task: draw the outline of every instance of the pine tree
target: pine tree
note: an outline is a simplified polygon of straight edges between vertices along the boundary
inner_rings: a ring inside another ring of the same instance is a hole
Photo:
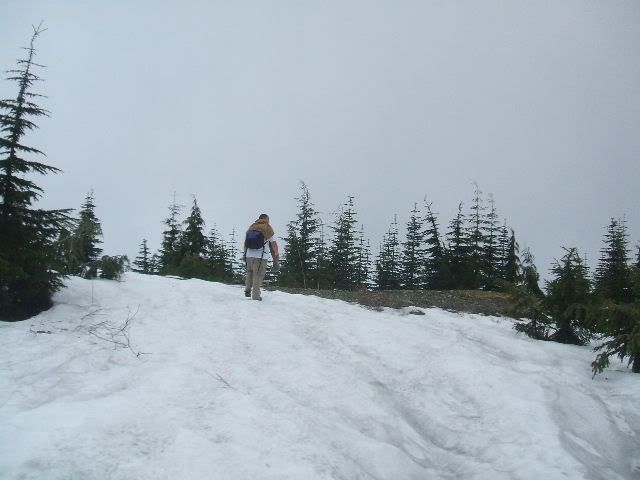
[[[380,252],[376,262],[376,287],[380,290],[396,290],[401,288],[401,270],[400,253],[398,237],[397,220],[393,221],[384,237],[380,248]]]
[[[179,264],[181,259],[180,250],[180,243],[181,231],[180,224],[178,219],[182,206],[176,204],[175,193],[173,202],[169,207],[169,215],[164,222],[166,229],[163,233],[163,238],[159,254],[159,271],[163,274],[173,273]]]
[[[521,278],[521,264],[519,256],[519,246],[516,240],[514,230],[511,229],[506,255],[504,262],[504,279],[509,282],[515,284],[519,282]]]
[[[229,266],[227,264],[227,253],[225,243],[223,238],[214,225],[211,229],[207,238],[205,254],[208,266],[212,279],[221,281],[228,277]]]
[[[370,289],[370,279],[371,261],[370,244],[368,238],[365,242],[364,227],[362,224],[356,248],[357,263],[356,274],[354,278],[355,284],[360,288]]]
[[[357,222],[354,207],[353,197],[349,195],[347,203],[343,207],[339,215],[333,228],[334,232],[334,237],[330,247],[329,256],[331,265],[330,276],[330,281],[333,288],[348,290],[353,289],[356,285],[355,280],[357,268],[357,254],[356,243],[357,233],[355,226]]]
[[[62,286],[58,253],[58,249],[55,243],[64,228],[70,228],[68,210],[45,210],[32,208],[32,204],[41,196],[43,190],[25,176],[29,174],[39,174],[58,173],[60,169],[28,159],[23,156],[42,154],[40,150],[23,144],[22,140],[26,133],[37,127],[31,118],[48,116],[48,112],[34,102],[40,95],[31,92],[33,85],[41,79],[32,71],[39,65],[34,62],[35,50],[34,43],[44,30],[40,26],[35,28],[25,59],[17,60],[18,68],[9,71],[7,80],[17,82],[18,92],[16,99],[0,99],[0,119],[0,318],[7,320],[17,320],[26,318],[50,307],[52,294]]]
[[[601,250],[601,255],[595,273],[595,291],[602,296],[612,300],[617,303],[625,303],[631,301],[631,283],[629,263],[629,259],[628,236],[626,232],[626,223],[624,219],[620,220],[612,218],[604,236],[605,247]]]
[[[435,214],[431,208],[431,204],[425,200],[425,206],[426,214],[424,222],[425,229],[423,233],[424,242],[426,246],[425,252],[422,287],[429,289],[441,289],[446,288],[446,281],[447,275],[445,261],[445,254],[440,237],[439,228]]]
[[[152,261],[149,250],[147,244],[147,239],[143,239],[142,243],[140,246],[140,250],[138,255],[134,261],[134,266],[137,267],[132,270],[138,273],[148,274],[153,273],[152,266]]]
[[[556,261],[552,268],[552,274],[556,277],[547,284],[547,298],[550,314],[556,324],[556,330],[549,339],[562,343],[582,345],[590,338],[590,334],[586,326],[587,306],[590,302],[589,296],[591,287],[588,277],[588,269],[583,260],[575,248],[565,249],[565,254],[560,261]]]
[[[66,273],[76,275],[80,275],[84,278],[96,278],[98,274],[98,263],[102,254],[102,249],[97,246],[102,242],[100,238],[103,234],[101,225],[95,213],[94,195],[92,189],[86,196],[81,208],[78,221],[74,230],[70,236],[67,244],[68,252],[67,256],[68,262],[65,269]]]
[[[509,233],[509,229],[507,225],[506,219],[505,218],[503,225],[499,228],[498,233],[498,257],[497,261],[498,269],[498,277],[501,279],[506,281],[507,277],[507,262],[509,250],[510,237]]]
[[[233,228],[231,233],[229,236],[228,248],[226,249],[228,270],[227,273],[227,281],[235,283],[242,283],[243,274],[242,273],[241,258],[237,244],[235,228]]]
[[[593,350],[600,351],[592,365],[594,375],[601,372],[609,366],[609,357],[616,355],[622,362],[626,357],[633,373],[640,373],[640,267],[635,266],[631,268],[632,303],[620,304],[605,304],[597,313],[596,329],[606,338],[604,342]]]
[[[403,288],[413,290],[421,288],[424,282],[424,274],[423,270],[425,263],[425,251],[423,243],[423,226],[417,204],[414,204],[414,208],[410,213],[410,217],[407,224],[405,242],[402,243],[401,264],[401,283]]]
[[[188,255],[197,256],[203,255],[205,250],[206,238],[203,232],[205,223],[202,217],[200,208],[194,195],[192,207],[190,214],[184,222],[185,228],[180,238],[180,248],[182,256]]]
[[[490,194],[488,212],[484,221],[485,230],[484,235],[485,242],[483,250],[483,282],[487,289],[496,289],[496,281],[499,277],[500,266],[499,249],[499,239],[500,229],[498,225],[498,216],[493,197]]]
[[[471,288],[473,281],[473,273],[470,268],[468,239],[465,235],[464,229],[465,217],[462,211],[462,203],[460,203],[458,209],[458,214],[451,220],[447,234],[448,247],[446,253],[446,259],[448,271],[448,276],[447,287],[457,289]]]
[[[528,247],[522,252],[522,270],[521,277],[523,286],[530,292],[539,298],[545,296],[539,286],[539,274],[534,263],[534,258]]]
[[[289,223],[287,230],[287,238],[285,244],[285,253],[281,268],[280,278],[285,286],[308,288],[317,283],[318,246],[319,242],[318,235],[321,223],[316,210],[311,202],[309,191],[304,182],[300,182],[301,194],[297,199],[299,209],[296,220]]]
[[[556,341],[562,343],[582,345],[589,341],[592,335],[590,328],[593,307],[590,298],[590,286],[587,267],[575,248],[565,249],[565,254],[560,261],[556,261],[552,267],[552,273],[555,277],[546,285],[547,295],[543,296],[536,295],[532,290],[524,285],[508,284],[506,290],[511,292],[514,302],[521,311],[512,313],[526,316],[530,321],[515,323],[514,328],[536,339]]]
[[[484,233],[485,227],[485,220],[484,215],[485,207],[482,198],[482,193],[477,184],[475,184],[474,196],[471,206],[471,214],[467,217],[468,223],[464,231],[467,238],[466,243],[468,246],[468,281],[465,286],[475,289],[483,285],[483,274],[485,270],[485,244],[486,242]]]

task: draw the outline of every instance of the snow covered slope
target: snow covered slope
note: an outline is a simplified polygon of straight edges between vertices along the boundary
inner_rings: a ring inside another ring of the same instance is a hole
[[[591,380],[590,364],[591,348],[536,342],[514,332],[508,319],[456,314],[430,308],[423,317],[396,310],[376,312],[342,302],[266,291],[263,303],[244,299],[241,287],[130,274],[121,282],[69,279],[68,288],[57,294],[55,308],[23,323],[0,323],[0,479],[207,479],[631,479],[640,477],[640,377],[621,366]]]

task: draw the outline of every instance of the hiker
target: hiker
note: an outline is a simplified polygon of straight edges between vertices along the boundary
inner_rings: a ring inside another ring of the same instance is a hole
[[[279,272],[279,254],[277,242],[275,241],[273,229],[269,223],[269,216],[266,214],[261,214],[257,220],[250,226],[246,233],[244,245],[244,252],[243,259],[246,264],[246,269],[245,296],[260,301],[262,300],[261,293],[261,285],[266,273],[267,264],[269,259],[273,258],[273,264],[272,271]]]

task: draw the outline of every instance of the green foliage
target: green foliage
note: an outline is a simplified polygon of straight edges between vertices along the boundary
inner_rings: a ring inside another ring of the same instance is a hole
[[[426,213],[423,224],[425,228],[423,235],[425,246],[425,252],[423,271],[423,288],[432,289],[441,289],[446,288],[446,278],[449,276],[446,267],[445,254],[439,231],[439,227],[436,216],[431,207],[432,204],[425,201],[424,206]]]
[[[349,290],[357,288],[358,254],[356,240],[358,236],[355,226],[357,222],[354,207],[353,197],[349,196],[339,215],[333,228],[335,234],[330,247],[329,256],[331,267],[329,274],[330,286],[333,288]]]
[[[75,221],[75,225],[71,232],[67,234],[62,242],[63,247],[64,271],[66,274],[79,275],[85,278],[95,278],[97,274],[96,261],[97,263],[103,250],[97,246],[101,243],[102,230],[101,225],[95,214],[95,208],[93,191],[90,191],[87,195],[79,213],[79,219]]]
[[[8,81],[16,82],[18,89],[17,98],[0,100],[0,313],[0,318],[4,320],[17,320],[26,318],[50,307],[52,294],[62,286],[62,279],[59,246],[56,242],[65,228],[70,229],[69,210],[45,210],[33,208],[32,204],[41,196],[43,190],[27,177],[33,174],[59,173],[57,168],[25,158],[43,153],[22,143],[24,135],[36,127],[33,117],[48,116],[48,112],[34,102],[40,96],[32,92],[33,84],[41,79],[33,71],[37,65],[33,61],[35,53],[34,43],[43,30],[39,26],[33,34],[26,58],[17,61],[18,68],[9,71]]]
[[[173,203],[169,207],[169,215],[164,222],[166,228],[163,232],[163,237],[159,254],[159,273],[166,274],[172,273],[179,264],[181,260],[180,243],[181,230],[178,216],[182,207],[176,204],[174,193]]]
[[[640,268],[633,266],[630,272],[631,287],[633,302],[624,304],[616,304],[611,301],[607,302],[598,309],[595,327],[606,339],[593,350],[600,352],[592,364],[594,376],[609,366],[610,356],[617,356],[622,362],[626,358],[634,373],[640,373]]]
[[[126,255],[114,256],[109,256],[105,255],[98,261],[94,263],[99,273],[99,278],[110,280],[120,280],[125,268],[128,264],[128,259]]]
[[[147,244],[147,240],[143,239],[138,256],[136,258],[133,263],[136,268],[133,269],[134,272],[148,274],[155,273],[152,264],[152,259]]]
[[[187,255],[196,256],[204,254],[206,241],[206,238],[203,232],[204,226],[204,221],[201,212],[194,195],[192,208],[190,214],[184,222],[185,228],[179,237],[178,246],[179,255],[182,258]]]
[[[321,222],[311,201],[308,189],[304,182],[300,182],[301,195],[295,199],[298,201],[298,213],[296,219],[288,224],[281,270],[277,280],[282,286],[309,288],[317,285],[319,280],[319,260],[320,246],[319,231],[321,227]]]
[[[595,274],[595,291],[604,298],[613,300],[615,303],[628,302],[631,300],[631,282],[629,264],[629,252],[625,221],[612,218],[604,237],[604,244]]]
[[[405,242],[402,243],[401,266],[401,270],[400,274],[402,287],[406,289],[413,290],[421,288],[425,284],[423,269],[426,263],[425,254],[426,253],[423,244],[423,232],[424,228],[420,214],[416,203],[413,209],[410,213],[410,217],[406,227]]]
[[[552,340],[562,343],[567,343],[581,345],[585,344],[591,337],[588,327],[588,307],[590,303],[590,295],[591,285],[589,280],[587,267],[575,248],[565,249],[565,254],[560,261],[556,261],[552,268],[552,272],[555,277],[547,285],[547,300],[550,316],[554,319],[557,329],[551,337]]]
[[[401,258],[399,246],[397,223],[395,219],[383,239],[379,255],[376,261],[376,287],[380,290],[396,290],[401,288],[402,283]]]

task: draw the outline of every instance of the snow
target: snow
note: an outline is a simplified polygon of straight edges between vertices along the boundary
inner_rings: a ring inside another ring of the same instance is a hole
[[[70,279],[50,310],[22,323],[0,323],[0,478],[5,479],[507,479],[640,479],[640,377],[621,364],[591,379],[592,348],[533,341],[513,330],[511,319],[462,314],[427,308],[425,316],[408,315],[409,309],[376,311],[339,301],[267,291],[263,303],[245,299],[241,287],[128,273],[122,282]]]

